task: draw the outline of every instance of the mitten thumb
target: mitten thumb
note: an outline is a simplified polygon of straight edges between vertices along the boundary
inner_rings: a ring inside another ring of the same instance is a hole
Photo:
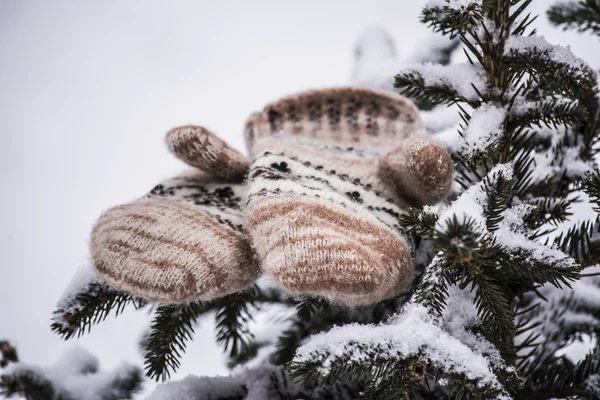
[[[242,181],[249,170],[250,162],[248,158],[233,148],[206,128],[199,126],[188,125],[175,128],[171,130],[167,133],[165,138],[167,146],[172,153],[178,158],[190,166],[195,167],[204,171],[215,177],[222,178],[230,182]]]
[[[379,174],[386,183],[394,187],[399,197],[405,200],[411,205],[418,206],[434,204],[443,200],[449,193],[451,188],[453,171],[453,164],[448,152],[438,145],[426,139],[417,137],[412,137],[405,140],[396,148],[382,156],[379,161]]]

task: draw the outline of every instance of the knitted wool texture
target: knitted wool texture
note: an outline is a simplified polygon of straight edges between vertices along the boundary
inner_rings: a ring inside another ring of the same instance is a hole
[[[312,91],[284,98],[265,107],[263,111],[252,115],[247,123],[245,134],[249,151],[254,160],[250,170],[246,208],[246,226],[263,270],[289,294],[321,296],[333,302],[349,305],[371,304],[396,295],[408,286],[413,276],[410,247],[398,224],[399,216],[407,205],[430,204],[441,200],[449,193],[452,177],[452,165],[449,155],[440,147],[419,136],[421,123],[416,107],[404,97],[365,89],[342,88]]]
[[[218,183],[224,179],[239,179],[245,175],[249,164],[246,158],[202,127],[186,126],[172,130],[167,135],[167,145],[176,156],[191,165],[201,169],[166,181],[158,185],[147,195],[138,201],[111,208],[102,215],[92,230],[91,249],[93,265],[100,276],[113,286],[148,300],[169,303],[211,299],[242,290],[252,283],[260,273],[243,226],[242,200],[246,196],[244,186],[236,183]]]

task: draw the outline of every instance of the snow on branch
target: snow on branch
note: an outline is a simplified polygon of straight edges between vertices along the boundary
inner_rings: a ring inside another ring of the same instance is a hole
[[[533,151],[534,164],[532,165],[530,177],[533,182],[540,182],[552,176],[558,176],[564,174],[568,177],[574,178],[583,176],[594,168],[593,162],[582,160],[580,152],[580,146],[564,146],[565,138],[568,133],[567,129],[563,125],[553,129],[547,128],[543,128],[539,130],[539,135],[550,138],[550,148]]]
[[[564,47],[559,45],[553,45],[547,42],[543,36],[512,36],[507,39],[504,51],[504,56],[509,56],[513,54],[536,53],[543,57],[549,62],[556,64],[562,65],[569,69],[578,76],[583,77],[581,69],[586,65],[582,59],[574,55],[568,46]]]
[[[144,306],[146,302],[129,294],[117,290],[111,287],[99,277],[91,267],[87,266],[79,269],[58,302],[52,318],[52,330],[61,335],[66,339],[83,334],[94,324],[104,320],[113,310],[116,315],[121,313],[128,304],[132,304],[136,309]]]
[[[481,66],[468,63],[462,63],[445,66],[428,63],[408,68],[404,70],[400,74],[396,76],[396,87],[403,88],[408,95],[417,98],[427,98],[432,101],[441,102],[445,100],[452,102],[462,101],[467,102],[476,102],[480,100],[479,93],[483,92],[486,85],[485,72]]]
[[[484,103],[474,111],[470,118],[469,123],[463,134],[463,142],[462,151],[465,156],[470,157],[483,153],[501,138],[503,133],[503,127],[506,116],[506,110],[489,103]]]
[[[474,221],[476,229],[480,231],[482,234],[487,233],[486,225],[485,206],[487,199],[487,193],[485,189],[485,181],[482,181],[472,186],[448,206],[427,207],[426,210],[440,215],[436,226],[436,230],[443,231],[447,229],[449,223],[455,218],[459,220],[464,220],[468,218]],[[512,179],[513,173],[513,169],[511,165],[507,164],[499,164],[492,169],[486,176],[486,183],[491,184],[501,176],[508,180]]]
[[[336,369],[343,365],[369,365],[374,369],[382,363],[397,362],[413,358],[424,360],[429,366],[430,372],[440,378],[459,375],[486,393],[497,393],[489,398],[509,398],[495,372],[499,369],[510,375],[515,375],[515,370],[505,365],[495,347],[480,336],[467,330],[480,321],[473,303],[473,293],[452,287],[449,291],[448,305],[440,321],[430,314],[428,308],[413,301],[387,323],[380,326],[352,324],[334,328],[327,332],[312,337],[306,344],[299,348],[292,363],[292,368],[308,364],[316,366],[316,370],[324,379],[333,374],[332,379],[337,376]]]
[[[520,355],[523,364],[537,365],[536,360],[543,360],[565,350],[573,343],[582,339],[582,334],[595,335],[600,327],[600,317],[597,312],[600,307],[600,277],[596,274],[600,273],[600,265],[585,269],[592,276],[584,276],[578,281],[573,283],[571,289],[559,289],[551,285],[544,285],[538,289],[539,296],[532,294],[526,296],[523,304],[518,307],[525,311],[520,312],[521,325],[525,327],[515,339],[516,345],[520,347]],[[536,344],[535,350],[531,351],[532,343]]]
[[[257,399],[298,398],[314,398],[301,386],[290,379],[283,368],[271,365],[265,365],[249,369],[242,369],[230,376],[212,377],[201,377],[189,376],[182,380],[159,385],[147,400],[170,400],[175,399],[179,400],[216,399]]]
[[[580,32],[584,32],[590,30],[596,35],[600,34],[600,2],[597,0],[565,0],[554,3],[547,12],[549,21],[555,25],[562,25],[564,29],[575,29]]]
[[[123,364],[109,371],[104,372],[98,371],[99,364],[97,358],[82,348],[75,348],[64,355],[62,359],[51,367],[41,367],[24,363],[18,363],[12,364],[3,371],[1,380],[2,386],[15,389],[14,393],[29,395],[36,393],[40,398],[74,400],[106,400],[131,399],[133,394],[139,390],[142,380],[141,371],[136,367],[127,364]]]
[[[569,47],[565,47],[548,43],[543,36],[510,36],[506,42],[504,50],[505,61],[517,68],[527,71],[538,80],[551,75],[551,80],[545,79],[544,83],[565,91],[579,94],[592,88],[595,82],[595,75],[589,66],[581,59],[573,54]]]
[[[535,262],[552,265],[554,268],[565,269],[577,269],[578,265],[574,259],[560,250],[535,241],[528,238],[525,228],[524,218],[531,210],[531,206],[523,205],[516,205],[504,211],[502,220],[499,225],[499,229],[495,232],[495,236],[498,242],[504,247],[511,251],[521,251],[523,256]]]

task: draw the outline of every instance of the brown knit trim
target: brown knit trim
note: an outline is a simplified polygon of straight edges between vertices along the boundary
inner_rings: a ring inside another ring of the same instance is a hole
[[[184,302],[192,299],[195,287],[195,279],[191,278],[191,273],[186,273],[187,277],[182,281],[162,281],[158,283],[149,284],[115,271],[113,268],[107,266],[107,263],[101,259],[94,260],[94,267],[99,273],[110,281],[114,281],[119,282],[116,286],[122,287],[125,291],[129,290],[135,293],[143,293],[145,299],[152,301],[171,303],[169,302]]]
[[[254,228],[267,222],[275,216],[282,217],[292,212],[303,212],[310,216],[306,221],[306,223],[313,226],[315,222],[310,219],[315,217],[326,220],[330,220],[333,213],[336,218],[334,221],[336,225],[343,229],[347,229],[359,234],[374,235],[378,234],[383,230],[374,225],[365,223],[364,219],[353,217],[345,213],[337,212],[324,204],[299,202],[299,196],[289,195],[282,195],[278,196],[272,196],[272,200],[279,201],[275,204],[271,201],[262,201],[254,207],[247,219],[247,228]],[[290,200],[287,202],[279,202],[283,199]]]
[[[279,194],[255,199],[248,209],[247,227],[255,241],[255,246],[264,269],[285,291],[293,295],[312,295],[324,297],[332,301],[352,305],[370,304],[395,295],[408,285],[414,273],[408,247],[402,238],[378,222],[352,215],[352,211],[298,195]]]
[[[213,220],[206,214],[185,203],[152,200],[117,206],[103,214],[92,231],[91,252],[94,266],[100,275],[111,285],[149,300],[173,303],[214,298],[243,289],[258,277],[259,273],[249,242],[228,227]]]

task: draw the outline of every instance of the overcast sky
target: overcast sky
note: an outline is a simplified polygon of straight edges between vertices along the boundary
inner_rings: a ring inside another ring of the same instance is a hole
[[[0,131],[4,145],[0,149],[0,176],[5,187],[0,203],[0,269],[0,336],[16,343],[23,361],[50,365],[67,348],[79,343],[98,355],[106,368],[124,360],[142,364],[135,343],[149,321],[147,314],[131,312],[98,325],[83,339],[64,342],[49,330],[49,320],[55,303],[78,266],[87,263],[89,232],[97,216],[110,206],[137,198],[162,179],[179,171],[182,165],[170,156],[163,144],[163,134],[173,126],[192,123],[205,125],[243,151],[242,129],[245,118],[271,100],[298,90],[350,83],[353,47],[359,34],[373,24],[384,26],[395,38],[400,55],[412,52],[429,31],[417,21],[422,1],[345,0],[261,1],[117,1],[48,1],[0,0]],[[222,373],[224,369],[212,342],[212,326],[206,322],[184,360],[180,375]],[[600,67],[600,48],[596,39],[550,28],[541,15],[539,29],[552,44],[571,44],[575,54]],[[536,0],[534,10],[544,10],[550,2]]]

